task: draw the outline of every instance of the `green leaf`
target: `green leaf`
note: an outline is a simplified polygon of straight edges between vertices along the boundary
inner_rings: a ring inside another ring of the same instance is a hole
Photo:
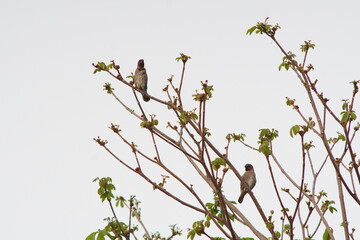
[[[329,233],[326,228],[323,235],[323,238],[321,239],[326,240],[330,240],[331,238]]]
[[[194,113],[193,112],[190,116],[191,119],[196,121],[197,119],[198,121],[198,116]]]
[[[345,141],[346,139],[345,140],[345,135],[344,135],[340,133],[338,133],[338,137],[336,137],[340,140]]]
[[[190,238],[192,240],[194,239],[196,232],[195,234],[195,230],[192,230],[188,232],[187,238],[189,239]]]
[[[315,45],[316,44],[311,44],[310,42],[312,41],[308,40],[310,41],[305,41],[305,44],[301,45],[300,49],[301,49],[302,52],[306,52],[307,51],[311,48],[312,49],[314,49]]]
[[[259,147],[259,152],[263,153],[266,157],[267,156],[271,154],[271,152],[270,148],[268,144],[261,144]]]
[[[290,225],[289,224],[285,224],[284,227],[285,230],[290,230]]]
[[[229,134],[231,133],[227,134],[226,138],[227,140],[231,140],[231,138],[234,142],[237,141],[244,141],[244,140],[246,136],[246,135],[242,133],[238,134],[232,133],[233,134]]]
[[[205,224],[204,224],[206,228],[210,227],[210,223],[212,222],[208,221],[205,221]]]
[[[315,121],[311,120],[310,120],[308,124],[308,126],[310,129],[314,128],[316,124],[315,125]]]
[[[337,213],[337,209],[331,206],[329,206],[329,210],[332,214],[335,210]]]
[[[101,230],[102,235],[105,237],[108,233],[108,231],[109,229],[105,227],[103,230]]]
[[[213,203],[209,203],[209,202],[204,205],[209,209],[213,207],[215,205]]]
[[[350,121],[356,120],[357,119],[357,115],[356,117],[355,111],[343,111],[342,113],[341,111],[342,116],[341,121],[343,123]]]
[[[140,123],[141,128],[142,127],[146,127],[148,122],[146,121],[144,121]]]
[[[121,206],[119,207],[124,208],[125,204],[126,201],[124,197],[120,196],[121,197],[117,197],[116,200],[116,206]]]
[[[342,106],[342,109],[345,110],[346,110],[348,106],[348,102],[344,102]]]
[[[208,85],[207,82],[206,80],[206,82],[201,85],[203,85],[202,90],[204,90],[204,91],[208,98],[211,98],[212,96],[212,91],[214,91],[214,89],[212,85]]]
[[[109,70],[113,68],[113,64],[112,63],[106,66],[106,70]]]
[[[352,120],[356,120],[357,117],[354,111],[351,111],[350,114],[350,119]]]
[[[95,232],[91,233],[91,234],[87,236],[85,240],[95,240],[95,235],[96,237],[97,232]]]
[[[112,88],[110,83],[106,83],[103,85],[104,89],[102,90],[107,91],[108,94],[111,94],[113,92],[114,88]]]
[[[154,126],[158,125],[158,120],[153,120],[152,123],[153,127]]]
[[[186,118],[186,114],[187,113],[183,112],[179,115],[181,116],[179,117],[182,122],[186,124],[188,122]]]
[[[268,222],[267,221],[266,226],[268,229],[274,228],[274,223],[272,222]]]
[[[291,99],[287,97],[285,98],[287,99],[286,104],[288,106],[294,106],[296,100],[295,99]]]
[[[343,112],[341,113],[342,115],[341,122],[344,123],[347,121],[349,114],[349,112]]]
[[[252,26],[254,27],[249,28],[246,33],[247,35],[251,35],[257,28],[257,26]]]
[[[102,231],[99,231],[99,233],[96,239],[97,240],[105,240],[105,236],[104,236]]]
[[[105,70],[106,68],[106,64],[103,62],[99,62],[98,65],[100,69]]]
[[[188,62],[186,61],[192,58],[191,57],[186,55],[182,53],[180,53],[180,57],[178,57],[175,59],[178,63],[180,60],[184,63]]]
[[[282,63],[281,63],[278,68],[278,69],[280,72],[283,66],[284,68],[284,64]]]
[[[224,159],[220,158],[217,158],[211,162],[212,164],[213,169],[216,171],[222,166],[226,166],[226,161]]]
[[[300,126],[298,125],[294,125],[290,130],[290,136],[292,137],[297,134],[300,130]]]
[[[260,138],[262,139],[271,140],[269,141],[273,140],[278,137],[278,131],[274,129],[262,129],[258,130],[260,131]]]

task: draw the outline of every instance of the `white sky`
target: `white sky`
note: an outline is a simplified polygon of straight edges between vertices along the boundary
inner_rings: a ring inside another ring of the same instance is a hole
[[[97,187],[92,181],[95,177],[110,176],[118,188],[118,194],[125,196],[136,195],[142,201],[143,217],[151,231],[160,231],[166,235],[168,225],[178,223],[185,233],[192,221],[200,220],[203,216],[194,214],[155,191],[140,178],[126,170],[93,142],[92,138],[99,135],[110,140],[115,151],[126,155],[128,150],[107,128],[111,122],[121,124],[126,136],[151,152],[147,145],[150,139],[145,130],[138,129],[138,123],[101,89],[104,82],[112,82],[119,95],[128,99],[128,103],[135,108],[128,90],[103,73],[93,75],[91,62],[115,60],[120,66],[124,77],[135,70],[137,59],[143,58],[149,74],[149,93],[165,99],[162,89],[171,73],[177,82],[180,77],[181,64],[174,61],[180,52],[190,55],[184,87],[184,97],[190,97],[201,81],[208,80],[215,88],[214,98],[208,105],[208,126],[219,149],[223,149],[225,135],[230,132],[246,133],[251,144],[255,144],[259,128],[275,128],[279,130],[281,138],[275,147],[281,160],[290,171],[297,168],[300,154],[296,146],[298,139],[291,139],[288,134],[290,127],[300,122],[298,116],[285,105],[285,96],[298,99],[300,105],[308,102],[293,73],[276,70],[282,57],[275,44],[264,36],[246,36],[246,29],[270,16],[270,23],[279,23],[282,28],[277,36],[285,48],[301,56],[298,49],[304,40],[311,40],[317,47],[309,56],[309,61],[316,67],[312,77],[320,79],[319,85],[340,114],[340,100],[351,95],[350,81],[360,78],[358,57],[360,53],[358,26],[360,21],[359,10],[360,4],[356,1],[297,1],[188,1],[162,0],[144,1],[43,1],[1,1],[0,6],[0,66],[1,71],[0,100],[1,107],[0,170],[0,222],[2,239],[72,239],[83,239],[90,233],[105,225],[102,219],[111,215],[106,204],[101,204],[96,192]],[[258,183],[254,190],[267,214],[271,209],[278,210],[269,190],[272,186],[264,176],[268,176],[264,158],[234,144],[231,157],[242,173],[245,162],[253,163],[258,174]],[[163,158],[176,158],[184,175],[190,176],[183,159],[169,152]],[[237,199],[240,190],[229,183],[226,187],[228,199]],[[245,198],[245,213],[258,218],[251,201]],[[155,102],[146,103],[146,112],[162,114]],[[359,206],[349,205],[349,216],[359,211]],[[353,228],[360,219],[358,215],[350,224]],[[194,186],[201,186],[196,179],[189,177]],[[189,110],[196,106],[190,101],[186,101]],[[330,198],[338,201],[334,193]],[[328,167],[329,175],[334,171]],[[340,222],[331,222],[337,226]]]

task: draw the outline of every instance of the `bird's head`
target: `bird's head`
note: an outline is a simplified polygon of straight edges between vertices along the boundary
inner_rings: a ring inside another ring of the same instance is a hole
[[[254,170],[253,166],[250,164],[246,164],[245,166],[245,170],[248,171]]]
[[[141,58],[138,62],[138,66],[139,68],[143,68],[144,66],[144,60],[142,59]]]

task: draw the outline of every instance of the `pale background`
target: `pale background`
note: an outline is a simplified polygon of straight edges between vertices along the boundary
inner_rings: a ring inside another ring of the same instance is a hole
[[[105,74],[92,75],[92,62],[115,60],[120,66],[124,77],[135,70],[137,59],[143,58],[148,69],[150,93],[164,99],[163,89],[170,74],[175,74],[174,81],[179,81],[181,65],[173,60],[182,52],[191,56],[184,85],[184,96],[190,98],[200,81],[207,80],[215,87],[214,99],[208,105],[208,125],[212,134],[212,139],[222,150],[225,143],[224,137],[228,132],[247,133],[249,143],[255,145],[259,128],[277,128],[282,138],[275,145],[277,154],[289,171],[297,170],[300,153],[296,147],[300,139],[291,139],[288,133],[291,126],[301,122],[295,112],[285,105],[285,96],[298,99],[299,104],[307,104],[308,100],[293,73],[276,70],[282,57],[274,43],[264,36],[247,36],[245,30],[268,17],[271,23],[279,23],[282,27],[277,36],[285,48],[301,56],[298,49],[304,40],[312,40],[317,47],[309,56],[309,61],[316,67],[312,77],[320,79],[319,87],[331,100],[332,105],[340,113],[340,100],[351,96],[350,81],[360,79],[358,56],[360,52],[358,26],[360,21],[358,1],[253,1],[177,1],[173,0],[131,1],[43,1],[0,1],[0,67],[1,71],[0,102],[1,106],[0,171],[0,219],[1,239],[84,239],[90,233],[105,225],[102,219],[110,215],[110,209],[99,201],[96,191],[97,187],[92,181],[95,177],[110,176],[118,188],[118,194],[127,197],[134,194],[142,201],[143,217],[150,231],[168,234],[167,226],[176,223],[185,231],[193,221],[202,219],[201,214],[194,214],[177,203],[170,201],[135,175],[126,170],[93,142],[92,138],[99,135],[109,140],[115,151],[129,157],[128,150],[106,127],[112,122],[120,124],[125,135],[153,154],[146,131],[137,127],[139,123],[125,113],[115,101],[102,90],[104,82],[111,82],[120,96],[125,96],[128,103],[136,109],[130,92]],[[254,191],[267,215],[271,209],[280,211],[272,191],[264,158],[236,144],[232,148],[231,157],[241,173],[246,162],[253,163],[258,174],[258,183]],[[202,185],[191,174],[182,158],[168,151],[161,157],[165,159],[177,157],[174,164],[198,190]],[[260,218],[250,200],[246,198],[239,208],[260,222]],[[228,198],[237,199],[239,191],[237,182],[232,182],[232,174],[225,187]],[[358,206],[349,204],[349,214],[352,218],[351,227],[355,227],[360,221]],[[161,113],[154,101],[145,104],[147,113]],[[333,183],[333,178],[322,178],[320,183]],[[339,202],[336,194],[331,192],[329,198]],[[189,110],[196,106],[190,101],[186,101]],[[331,168],[326,168],[327,177],[334,172]],[[126,212],[119,213],[120,217],[128,216]],[[333,221],[335,228],[341,223]],[[336,231],[337,238],[344,236]],[[325,157],[319,154],[319,162]],[[244,237],[249,232],[244,229]],[[355,110],[359,111],[358,102]],[[294,177],[299,180],[297,172]]]

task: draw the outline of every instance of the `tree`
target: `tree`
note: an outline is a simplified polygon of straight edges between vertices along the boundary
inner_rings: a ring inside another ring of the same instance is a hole
[[[208,81],[201,81],[201,89],[192,95],[198,107],[191,109],[184,105],[182,90],[186,65],[191,58],[183,53],[176,60],[182,63],[182,74],[177,86],[171,76],[163,90],[166,94],[167,101],[149,94],[150,99],[161,108],[166,108],[171,112],[176,121],[171,120],[171,116],[159,120],[154,114],[147,114],[143,105],[135,93],[145,94],[133,85],[133,75],[128,76],[130,82],[123,78],[119,66],[112,60],[108,65],[101,61],[94,65],[94,73],[105,72],[133,91],[139,111],[132,110],[115,92],[110,82],[104,85],[104,90],[115,98],[125,110],[139,121],[141,127],[146,129],[150,135],[156,156],[151,156],[129,139],[123,136],[119,125],[113,124],[109,127],[133,153],[133,159],[129,162],[113,152],[108,146],[106,141],[97,136],[94,140],[126,168],[141,177],[156,189],[184,206],[204,215],[204,219],[194,222],[186,237],[192,239],[198,236],[205,236],[211,239],[219,238],[234,239],[254,239],[241,236],[241,228],[244,226],[250,229],[256,239],[282,239],[286,238],[319,239],[320,234],[325,239],[336,239],[332,230],[338,226],[331,226],[328,221],[329,215],[338,210],[341,214],[339,221],[345,239],[354,239],[354,229],[349,224],[347,205],[354,201],[358,207],[360,202],[357,192],[360,185],[359,161],[354,148],[360,124],[355,122],[357,117],[354,109],[359,81],[352,81],[353,91],[350,99],[343,100],[340,116],[328,105],[329,99],[317,87],[318,80],[313,80],[310,73],[314,70],[313,65],[308,63],[308,52],[316,46],[310,41],[305,41],[300,49],[303,54],[301,61],[290,51],[286,51],[275,37],[281,26],[268,24],[267,19],[248,29],[247,34],[262,34],[270,38],[278,47],[284,56],[278,70],[292,70],[302,85],[311,108],[312,113],[304,113],[294,99],[288,97],[285,102],[302,118],[302,123],[296,124],[290,129],[290,136],[300,140],[301,158],[298,169],[290,170],[284,168],[282,162],[276,155],[276,140],[279,136],[278,131],[274,129],[259,129],[258,144],[254,146],[246,141],[246,135],[242,133],[229,133],[225,135],[225,152],[215,145],[212,140],[210,131],[206,124],[207,102],[211,100],[214,88]],[[230,147],[237,142],[250,150],[258,152],[266,161],[279,207],[274,210],[264,210],[260,203],[234,165],[229,152]],[[103,201],[108,201],[113,213],[113,218],[109,218],[107,228],[89,235],[88,239],[102,239],[106,235],[112,239],[130,238],[130,233],[135,235],[135,230],[131,224],[131,216],[128,224],[118,221],[111,201],[116,200],[118,205],[124,206],[125,202],[124,198],[115,198],[113,194],[114,186],[109,178],[96,179],[99,183],[99,195]],[[258,230],[258,224],[241,212],[234,201],[228,200],[223,188],[224,180],[231,171],[246,188],[268,232]],[[189,162],[198,175],[208,186],[208,190],[213,192],[213,200],[203,199],[196,188],[182,179],[177,171],[169,166],[169,159],[163,156],[158,146],[161,142],[182,155],[184,160]],[[165,186],[168,178],[175,180],[196,199],[196,203],[189,203]],[[324,175],[324,166],[329,164],[333,167],[336,179],[337,186],[317,186],[319,177]],[[148,175],[143,167],[145,162],[155,165],[166,172],[160,183]],[[327,198],[326,188],[337,188],[339,203]],[[292,187],[285,188],[277,180],[280,176],[276,175],[275,167]],[[134,206],[134,197],[129,199],[129,211],[133,216],[137,216],[138,208]],[[312,158],[314,151],[321,151],[324,156],[320,163]],[[328,127],[331,123],[336,129],[338,135],[330,137]],[[182,233],[174,224],[169,239]],[[145,228],[145,239],[160,239],[161,235],[151,236]],[[218,228],[218,237],[210,236],[209,228]],[[301,181],[294,180],[292,171],[300,171]],[[320,143],[324,149],[314,146],[314,141]],[[280,221],[275,218],[275,214],[280,216]],[[271,212],[267,216],[264,212]],[[141,218],[137,217],[141,225]],[[310,175],[304,173],[309,171]]]

